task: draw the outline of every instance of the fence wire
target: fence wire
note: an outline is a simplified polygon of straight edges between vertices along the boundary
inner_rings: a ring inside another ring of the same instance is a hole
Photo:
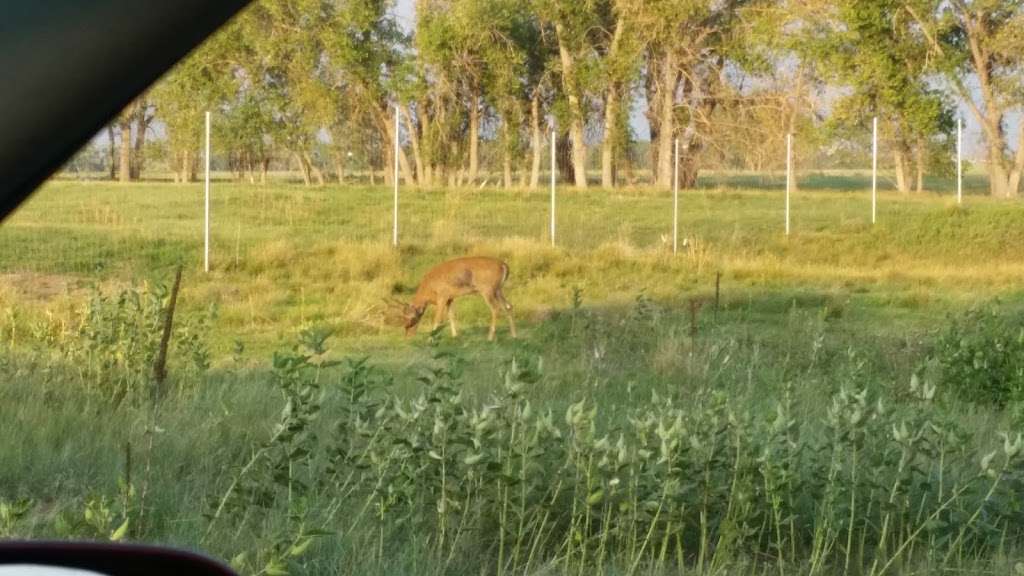
[[[180,263],[197,268],[202,267],[204,200],[202,181],[174,183],[169,165],[154,154],[138,183],[103,182],[110,166],[75,161],[0,226],[0,273],[38,272],[88,275],[158,269]],[[246,172],[229,154],[215,153],[212,159],[210,250],[214,269],[259,271],[304,255],[348,250],[357,245],[390,245],[394,222],[392,160],[378,147],[376,156],[318,153],[311,158],[319,177],[302,168],[298,158],[283,156],[268,163],[266,173]],[[454,251],[510,242],[550,243],[550,141],[546,136],[540,155],[542,160],[536,188],[529,187],[531,159],[527,152],[516,155],[510,188],[505,188],[502,158],[493,142],[482,143],[480,172],[473,183],[455,173],[432,186],[411,186],[401,180],[398,220],[400,245],[443,245]],[[556,244],[567,250],[591,250],[611,242],[643,249],[672,250],[672,193],[668,187],[653,185],[649,144],[636,142],[622,155],[615,190],[600,189],[600,144],[588,149],[588,189],[575,188],[563,157],[556,167]],[[680,245],[689,250],[707,238],[740,239],[753,231],[782,230],[786,175],[784,145],[776,156],[754,167],[722,153],[702,155],[700,178],[680,194]],[[795,139],[792,224],[794,231],[837,230],[870,223],[871,133],[835,142]],[[920,177],[928,194],[955,195],[956,185],[953,147],[934,147]],[[885,220],[886,204],[900,187],[892,141],[879,137],[878,169],[879,221]],[[965,161],[964,198],[987,192],[987,181],[981,169]],[[840,203],[811,202],[801,192],[840,193],[847,199]],[[963,136],[965,150],[977,150],[980,131],[967,126]],[[733,202],[757,207],[758,218],[730,207]],[[915,187],[917,170],[906,173]],[[462,186],[448,186],[449,179],[462,180]]]

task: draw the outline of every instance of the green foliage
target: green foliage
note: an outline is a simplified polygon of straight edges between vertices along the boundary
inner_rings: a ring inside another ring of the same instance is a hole
[[[930,47],[927,38],[905,14],[902,2],[886,1],[842,0],[827,8],[825,19],[818,10],[809,15],[808,29],[802,43],[797,43],[797,50],[815,64],[823,76],[844,86],[850,91],[837,102],[829,121],[833,130],[840,128],[863,130],[870,127],[872,115],[880,117],[881,136],[892,142],[892,148],[907,158],[914,147],[927,146],[926,156],[949,158],[952,147],[954,126],[952,107],[942,92],[932,85],[931,76],[936,71],[929,56]]]
[[[307,551],[315,538],[331,534],[326,529],[309,527],[317,482],[312,456],[318,441],[314,426],[320,415],[323,393],[320,379],[323,371],[336,363],[323,359],[330,330],[311,328],[300,333],[300,344],[287,352],[276,354],[273,359],[274,383],[284,398],[284,404],[270,437],[252,450],[249,458],[236,472],[223,496],[209,500],[210,512],[204,515],[207,521],[204,539],[208,538],[225,522],[237,536],[231,545],[244,547],[242,551],[232,556],[231,564],[238,570],[248,573],[284,575]],[[244,533],[265,521],[271,510],[286,509],[284,524],[256,541]]]
[[[955,393],[959,399],[970,402],[1003,406],[1012,401],[1024,400],[1024,321],[1016,315],[1009,315],[994,306],[985,306],[972,309],[960,317],[952,319],[946,331],[939,339],[934,353],[941,371],[943,387]]]
[[[935,385],[914,377],[907,386],[873,382],[864,388],[860,368],[832,373],[840,381],[830,394],[800,392],[806,372],[760,403],[712,386],[648,392],[623,406],[583,385],[570,388],[561,404],[536,402],[536,394],[557,385],[550,364],[525,351],[506,358],[489,392],[478,397],[467,392],[472,366],[465,353],[434,337],[428,345],[429,360],[415,365],[415,390],[407,394],[394,389],[402,371],[374,366],[366,359],[332,360],[329,329],[315,326],[298,334],[298,345],[274,355],[267,385],[246,378],[211,407],[197,416],[201,426],[183,424],[173,413],[191,414],[204,394],[168,400],[153,457],[158,470],[171,470],[162,453],[178,441],[194,460],[209,442],[217,446],[211,468],[172,482],[187,499],[151,500],[147,532],[133,533],[139,518],[129,486],[119,486],[130,504],[119,506],[99,486],[81,485],[88,497],[71,499],[52,520],[43,518],[37,501],[0,501],[0,534],[54,533],[64,537],[163,539],[156,507],[172,506],[174,524],[190,527],[174,538],[220,555],[246,574],[324,573],[339,548],[351,572],[386,571],[400,558],[441,573],[531,573],[543,568],[557,573],[674,572],[680,571],[887,572],[897,566],[962,567],[1024,539],[1019,489],[1024,483],[1019,437],[965,426],[954,403],[939,403]],[[564,315],[551,322],[565,348],[617,347],[615,361],[645,354],[656,332],[670,338],[674,315],[647,296],[639,295],[618,322],[609,323],[585,305],[577,288]],[[222,411],[245,412],[246,393],[262,397],[277,392],[261,419],[236,420],[252,433],[224,445]],[[721,370],[740,349],[735,342],[717,342],[712,331],[708,343],[691,350],[706,372]],[[790,328],[791,345],[806,346],[811,340]],[[553,346],[544,353],[567,359],[564,351]]]
[[[55,519],[55,531],[62,538],[82,538],[93,540],[122,541],[127,534],[131,523],[126,510],[116,511],[107,497],[101,495],[88,498],[81,509],[71,508],[65,510]]]
[[[32,509],[34,503],[31,500],[24,498],[13,501],[10,501],[0,498],[0,538],[10,538],[16,535],[15,529],[17,524],[27,516]]]
[[[146,283],[136,287],[129,287],[112,294],[94,288],[91,296],[83,306],[73,312],[67,324],[52,317],[34,325],[34,345],[43,350],[57,350],[62,358],[75,368],[80,378],[90,389],[119,403],[127,398],[136,403],[148,397],[154,365],[165,323],[169,292],[167,285]],[[170,355],[174,376],[180,384],[199,377],[209,369],[211,360],[208,344],[209,331],[216,314],[216,306],[201,314],[178,314],[174,320],[171,338],[173,349]]]
[[[632,408],[627,419],[610,427],[600,424],[601,402],[583,399],[569,405],[563,417],[536,407],[522,395],[527,387],[544,385],[544,377],[515,359],[507,368],[502,389],[480,404],[461,393],[462,359],[439,348],[420,380],[423,392],[411,401],[382,394],[382,382],[363,360],[350,363],[343,374],[344,408],[332,441],[321,442],[307,435],[300,456],[313,466],[306,472],[321,478],[318,496],[354,513],[323,521],[338,533],[371,535],[375,545],[367,565],[385,565],[391,550],[410,539],[446,571],[529,571],[552,563],[564,572],[690,565],[727,567],[752,557],[772,558],[781,568],[806,562],[848,570],[884,569],[910,560],[916,547],[946,561],[955,554],[995,549],[1005,537],[1019,538],[1012,485],[1024,478],[1019,441],[1004,435],[1004,448],[979,459],[972,457],[969,435],[934,400],[935,387],[914,380],[900,403],[865,391],[839,390],[823,420],[800,419],[788,394],[766,413],[737,409],[724,394],[712,392],[682,401],[656,395]],[[285,380],[318,370],[301,357],[280,355],[276,363]],[[267,457],[263,489],[280,495],[286,488],[284,466]],[[247,500],[234,516],[252,515],[251,506],[270,507],[274,499]],[[315,474],[316,453],[328,450],[324,474]],[[303,426],[278,424],[277,430]]]

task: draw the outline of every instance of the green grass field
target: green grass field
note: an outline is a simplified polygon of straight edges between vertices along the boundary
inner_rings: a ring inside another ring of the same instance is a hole
[[[0,228],[0,536],[109,537],[123,525],[125,537],[201,548],[231,560],[245,573],[783,573],[1011,573],[1020,554],[1024,470],[1010,446],[1020,424],[1014,399],[1004,407],[966,403],[948,389],[941,340],[954,320],[978,305],[994,304],[998,316],[1016,321],[1024,304],[1024,208],[976,195],[977,181],[959,208],[948,193],[906,197],[883,191],[877,224],[871,226],[869,197],[856,176],[818,176],[792,197],[792,235],[783,235],[782,190],[730,179],[680,193],[680,254],[671,254],[671,196],[662,190],[559,191],[556,246],[549,244],[547,191],[403,190],[400,249],[392,249],[389,188],[214,185],[211,273],[202,273],[202,187],[195,185],[52,182]],[[486,342],[487,308],[475,297],[457,303],[462,335],[406,338],[386,319],[383,297],[409,298],[422,272],[445,258],[466,254],[501,256],[513,270],[505,292],[515,307],[521,337],[513,341],[500,323],[497,343]],[[185,270],[170,364],[170,392],[156,405],[149,400],[149,367],[166,286],[179,262]],[[310,354],[288,356],[300,339]],[[939,383],[934,398],[920,390]]]

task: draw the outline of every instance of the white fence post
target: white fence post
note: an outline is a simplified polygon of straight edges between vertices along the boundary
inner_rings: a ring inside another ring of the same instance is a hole
[[[957,205],[962,204],[962,120],[958,114],[957,121],[956,161],[957,179]],[[1024,145],[1024,143],[1020,143],[1019,145]]]
[[[873,121],[872,144],[872,188],[871,211],[871,220],[872,224],[876,224],[877,204],[877,169],[878,147],[878,118],[874,116]]]
[[[210,141],[211,113],[206,110],[205,117],[205,152],[204,157],[205,169],[204,184],[205,206],[204,231],[204,271],[209,273],[210,265],[209,255],[210,253]]]
[[[551,136],[550,173],[550,237],[551,245],[555,246],[556,230],[556,137],[555,130],[551,129]]]
[[[786,164],[787,162],[785,202],[785,233],[788,237],[790,233],[790,198],[792,183],[792,134],[788,132],[787,137]]]
[[[396,102],[395,111],[394,158],[394,183],[393,216],[393,232],[392,243],[394,247],[398,247],[399,231],[399,162],[400,148],[399,133],[400,129],[399,108]]]
[[[674,164],[673,187],[673,254],[678,253],[678,179],[679,159],[678,146],[680,145],[677,137],[674,142]]]

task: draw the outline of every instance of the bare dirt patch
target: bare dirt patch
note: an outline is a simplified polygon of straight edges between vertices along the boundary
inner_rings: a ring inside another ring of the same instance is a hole
[[[8,273],[0,274],[0,288],[7,288],[24,297],[37,300],[46,300],[80,290],[80,281],[72,276],[25,272],[23,273]]]

